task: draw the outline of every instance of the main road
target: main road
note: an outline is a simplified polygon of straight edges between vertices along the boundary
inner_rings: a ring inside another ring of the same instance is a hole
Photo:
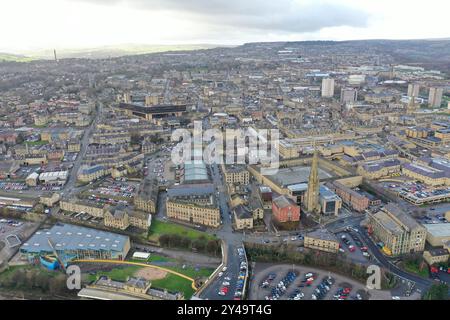
[[[81,166],[81,164],[86,154],[88,145],[89,145],[89,140],[95,128],[95,127],[99,120],[103,110],[103,106],[101,102],[99,102],[97,111],[93,120],[89,126],[84,132],[83,136],[80,142],[81,144],[80,150],[74,163],[69,175],[67,182],[63,188],[64,192],[68,195],[72,195],[78,189],[74,186],[77,179],[77,174]]]
[[[217,164],[211,164],[211,170],[212,176],[216,191],[218,205],[222,214],[223,223],[221,229],[215,232],[216,235],[223,240],[224,246],[224,259],[226,270],[221,277],[216,276],[205,288],[200,295],[200,298],[206,299],[223,300],[232,300],[236,290],[237,280],[240,270],[240,264],[244,259],[244,257],[240,257],[236,248],[243,247],[242,234],[233,232],[232,221],[233,221],[227,199],[227,192],[224,184]],[[218,295],[218,293],[226,276],[231,279],[228,293],[224,296]]]

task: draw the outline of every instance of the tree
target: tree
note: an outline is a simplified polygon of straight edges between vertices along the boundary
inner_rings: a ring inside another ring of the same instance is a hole
[[[425,300],[448,300],[449,298],[449,286],[446,284],[433,284],[430,288],[425,294],[423,298]]]

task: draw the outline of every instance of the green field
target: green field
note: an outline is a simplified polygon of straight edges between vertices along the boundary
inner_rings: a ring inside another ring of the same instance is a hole
[[[119,268],[115,268],[110,271],[98,271],[97,273],[88,275],[88,282],[92,282],[96,280],[99,276],[106,276],[113,280],[123,282],[127,280],[127,278],[133,276],[136,272],[142,268],[143,267],[137,266],[125,266],[127,267]]]
[[[149,235],[149,240],[158,241],[159,237],[164,234],[168,234],[171,235],[176,234],[182,236],[187,237],[192,240],[196,240],[203,236],[207,240],[205,241],[211,240],[215,240],[215,237],[207,233],[199,231],[173,223],[169,222],[165,222],[154,220],[150,228]]]
[[[0,62],[29,62],[34,60],[33,58],[17,55],[0,53]]]
[[[414,261],[405,261],[404,264],[404,269],[409,272],[416,274],[422,277],[427,278],[429,277],[429,271],[427,266],[424,266],[421,270],[420,268],[420,264]]]
[[[25,142],[22,144],[28,144],[30,146],[39,146],[44,145],[49,143],[46,141],[45,141],[39,140],[41,141]]]
[[[152,280],[152,287],[162,289],[166,289],[173,292],[177,291],[179,292],[183,292],[186,300],[190,299],[195,292],[190,281],[172,274],[168,274],[165,278],[157,280]]]

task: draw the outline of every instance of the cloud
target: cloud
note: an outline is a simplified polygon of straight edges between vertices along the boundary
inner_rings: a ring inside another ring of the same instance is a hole
[[[318,31],[324,28],[345,26],[354,27],[366,27],[370,16],[368,12],[329,0],[322,1],[318,0],[228,0],[71,0],[69,1],[87,2],[92,4],[109,5],[124,5],[141,10],[172,12],[186,18],[192,19],[199,23],[236,28],[243,28],[258,31],[285,33],[301,33]]]

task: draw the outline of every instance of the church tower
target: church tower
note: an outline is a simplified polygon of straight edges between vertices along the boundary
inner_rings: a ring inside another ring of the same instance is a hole
[[[311,169],[308,181],[308,185],[305,202],[306,202],[306,210],[309,212],[319,211],[319,187],[318,164],[318,152],[316,148],[315,148],[312,162]]]

